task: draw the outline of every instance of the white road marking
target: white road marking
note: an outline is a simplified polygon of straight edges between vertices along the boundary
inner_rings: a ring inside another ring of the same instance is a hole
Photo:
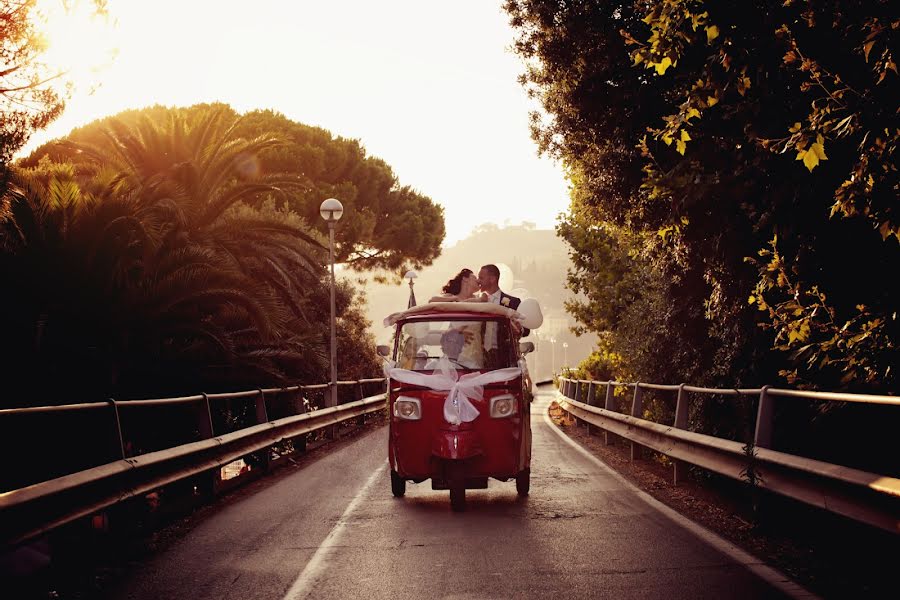
[[[792,581],[788,576],[769,566],[750,554],[718,535],[674,510],[634,485],[560,430],[551,420],[548,411],[544,409],[543,418],[548,427],[564,441],[600,468],[607,472],[651,507],[660,512],[708,544],[724,554],[791,598],[809,600],[821,598]]]
[[[383,465],[376,469],[348,505],[332,529],[320,545],[305,567],[285,594],[284,600],[300,600],[306,598],[312,590],[328,564],[328,560],[333,553],[339,539],[349,521],[349,517],[355,510],[366,493],[383,474],[387,465]]]

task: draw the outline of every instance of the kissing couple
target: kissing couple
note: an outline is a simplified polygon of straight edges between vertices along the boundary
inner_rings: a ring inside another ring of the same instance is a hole
[[[443,294],[431,298],[429,302],[487,302],[500,305],[515,310],[520,306],[521,299],[503,292],[499,287],[500,270],[495,264],[488,264],[481,267],[477,276],[469,268],[464,268],[443,286]],[[529,334],[529,329],[523,329],[521,334],[523,337]]]

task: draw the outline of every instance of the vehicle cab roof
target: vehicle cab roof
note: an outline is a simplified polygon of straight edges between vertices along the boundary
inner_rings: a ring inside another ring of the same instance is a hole
[[[434,302],[413,307],[404,311],[393,313],[384,319],[384,327],[392,326],[400,321],[411,320],[439,320],[454,317],[469,317],[477,319],[483,319],[493,317],[504,317],[512,319],[521,319],[521,315],[516,311],[510,308],[487,302]]]

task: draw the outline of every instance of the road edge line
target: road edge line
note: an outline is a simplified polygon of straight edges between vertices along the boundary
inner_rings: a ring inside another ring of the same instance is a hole
[[[356,494],[343,512],[334,526],[307,563],[305,567],[297,577],[284,595],[282,600],[300,600],[307,597],[312,590],[313,585],[317,582],[321,575],[322,568],[328,554],[337,546],[336,542],[346,527],[349,521],[349,516],[353,513],[363,497],[383,473],[388,464],[384,463],[376,469]]]
[[[631,482],[563,432],[552,421],[547,410],[542,410],[544,421],[560,438],[612,476],[647,504],[731,559],[744,567],[780,591],[795,599],[810,600],[822,600],[819,596],[808,590],[777,569],[766,564],[756,557],[700,524],[683,515],[655,498]]]

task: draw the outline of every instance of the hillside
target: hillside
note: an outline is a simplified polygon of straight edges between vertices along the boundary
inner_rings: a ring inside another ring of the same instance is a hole
[[[564,300],[571,295],[564,287],[567,270],[570,264],[566,244],[557,237],[553,230],[536,229],[527,224],[504,227],[489,224],[477,227],[469,237],[446,249],[430,268],[421,270],[415,284],[416,296],[420,304],[441,291],[441,287],[462,268],[469,268],[476,272],[485,263],[495,263],[501,270],[501,287],[506,291],[522,297],[534,297],[540,302],[545,318],[544,326],[529,338],[537,347],[536,353],[529,358],[530,369],[538,377],[549,374],[554,364],[560,369],[567,354],[572,364],[590,353],[593,340],[589,337],[577,338],[568,329],[571,323],[563,307]],[[405,309],[410,291],[405,282],[401,285],[380,284],[368,280],[365,285],[368,302],[367,313],[372,322],[372,330],[379,343],[389,343],[392,332],[380,325],[387,314]],[[562,346],[563,341],[570,346],[566,351]],[[556,339],[555,348],[550,342],[550,338]]]

